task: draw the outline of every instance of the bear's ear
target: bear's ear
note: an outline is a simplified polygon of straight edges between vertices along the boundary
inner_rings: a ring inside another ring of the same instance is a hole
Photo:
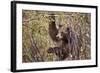
[[[72,29],[71,25],[70,27],[69,25],[66,29],[66,32],[70,32]]]

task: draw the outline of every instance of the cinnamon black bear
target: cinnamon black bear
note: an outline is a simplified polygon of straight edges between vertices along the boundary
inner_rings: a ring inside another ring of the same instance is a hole
[[[80,47],[80,41],[79,37],[76,32],[76,30],[75,32],[71,25],[70,26],[66,25],[65,25],[62,23],[57,23],[56,15],[54,14],[50,14],[50,18],[49,16],[50,20],[49,27],[49,34],[52,40],[56,43],[55,47],[51,47],[46,51],[49,53],[53,53],[60,58],[58,59],[61,60],[69,59],[74,60],[78,60],[79,58],[80,49],[81,45]]]
[[[79,37],[78,36],[72,28],[73,27],[67,27],[64,31],[63,27],[63,26],[58,29],[58,32],[56,36],[59,40],[60,40],[61,44],[55,47],[51,48],[48,49],[48,53],[53,53],[59,57],[59,60],[64,60],[69,59],[74,60],[78,60],[79,58],[80,46],[79,45],[80,41],[79,43]]]
[[[62,40],[62,44],[63,48],[61,49],[65,49],[69,55],[69,57],[72,57],[72,60],[76,60],[79,59],[79,49],[80,51],[79,44],[79,37],[78,36],[72,28],[73,27],[67,27],[65,31],[63,32],[60,28],[57,36],[58,37]]]

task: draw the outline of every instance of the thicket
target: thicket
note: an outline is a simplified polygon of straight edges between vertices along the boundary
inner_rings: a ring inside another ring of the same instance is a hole
[[[80,52],[80,60],[89,59],[91,58],[91,14],[89,13],[72,12],[60,12],[60,11],[58,12],[54,11],[56,12],[50,11],[41,11],[27,10],[23,10],[22,13],[22,61],[25,62],[39,62],[50,61],[54,61],[54,54],[48,54],[47,51],[49,47],[54,47],[55,45],[55,43],[51,38],[48,32],[49,32],[49,23],[54,20],[51,17],[50,19],[50,14],[54,14],[55,15],[56,25],[58,24],[62,24],[67,27],[68,26],[70,25],[73,29],[79,36],[81,39],[82,47],[81,45]]]

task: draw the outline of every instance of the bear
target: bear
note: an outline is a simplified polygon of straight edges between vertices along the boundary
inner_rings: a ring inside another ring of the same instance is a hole
[[[71,25],[73,24],[71,24],[65,25],[61,23],[55,23],[57,22],[56,19],[55,14],[50,14],[50,17],[48,17],[52,20],[49,22],[49,29],[48,27],[49,33],[49,34],[55,45],[55,47],[51,47],[46,51],[49,53],[53,53],[60,58],[58,59],[60,60],[64,60],[69,59],[72,60],[70,59],[75,60],[79,60],[80,46],[81,48],[80,42],[80,38],[78,34],[74,30]]]
[[[72,28],[73,27],[68,27],[70,26],[66,27],[65,31],[63,28],[63,26],[61,26],[58,28],[58,32],[56,36],[58,40],[59,39],[61,43],[60,44],[60,45],[53,47],[55,48],[50,48],[48,49],[48,53],[55,53],[55,56],[56,54],[59,58],[59,60],[79,60],[80,46],[79,45],[80,41],[79,43],[79,37],[76,33]]]
[[[79,51],[80,53],[79,49],[80,51],[79,42],[79,37],[76,32],[72,29],[73,28],[69,26],[69,27],[66,28],[66,30],[62,30],[62,28],[59,28],[59,30],[57,36],[62,42],[62,49],[65,49],[65,52],[66,50],[69,55],[69,57],[72,57],[72,60],[76,60],[79,59]]]

